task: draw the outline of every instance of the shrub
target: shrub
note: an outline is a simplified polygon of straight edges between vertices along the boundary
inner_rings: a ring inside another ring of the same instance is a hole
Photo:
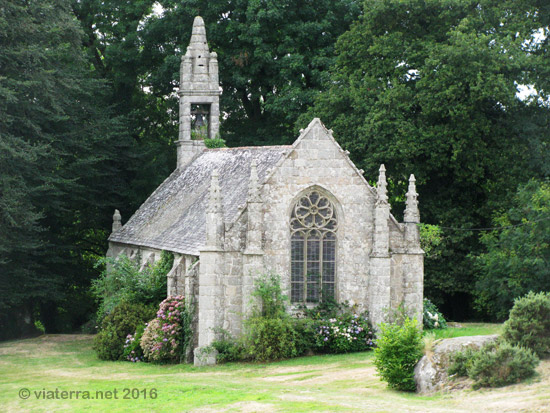
[[[160,304],[155,320],[149,323],[141,339],[141,345],[145,357],[150,361],[167,361],[178,362],[184,359],[186,350],[192,336],[191,327],[191,313],[190,309],[186,307],[183,295],[174,297],[169,297]]]
[[[414,391],[416,387],[414,380],[414,367],[423,354],[422,347],[422,331],[418,328],[416,319],[405,318],[403,325],[381,323],[379,337],[376,341],[375,356],[374,363],[378,372],[382,379],[388,383],[389,387],[399,390],[406,391]]]
[[[228,146],[226,146],[226,142],[224,139],[220,138],[217,137],[212,139],[206,138],[204,139],[204,143],[206,147],[211,149],[214,148],[223,148]]]
[[[140,341],[140,346],[143,352],[144,359],[148,360],[152,357],[153,347],[156,346],[158,339],[158,331],[161,330],[162,325],[159,319],[156,318],[147,323],[141,338]]]
[[[167,283],[166,276],[173,264],[173,255],[163,250],[160,260],[155,264],[140,271],[138,262],[131,260],[123,254],[115,259],[109,258],[102,258],[97,265],[105,264],[105,268],[100,277],[92,282],[92,293],[99,299],[98,318],[100,320],[112,311],[117,305],[123,301],[148,305],[157,305],[166,297]]]
[[[146,324],[140,324],[137,328],[135,334],[129,334],[125,342],[124,347],[123,358],[129,361],[134,362],[139,362],[144,361],[144,356],[143,351],[140,345],[141,338],[145,330]]]
[[[255,280],[254,284],[255,288],[251,296],[258,298],[259,300],[259,307],[254,304],[252,311],[252,317],[278,318],[287,316],[285,306],[286,301],[289,299],[284,295],[280,286],[280,276],[276,274],[263,274]]]
[[[338,315],[334,318],[319,320],[315,336],[317,350],[318,349],[323,352],[336,353],[343,353],[368,350],[374,346],[374,334],[370,322],[365,314],[358,315],[354,314],[350,311],[347,311],[342,314]]]
[[[308,318],[293,318],[292,321],[296,337],[295,341],[296,353],[297,356],[308,354],[316,350],[316,338],[318,326],[318,321]]]
[[[443,329],[447,328],[447,324],[445,319],[443,315],[431,301],[425,298],[424,297],[423,306],[423,323],[424,329]]]
[[[453,353],[450,357],[450,365],[448,371],[448,375],[468,376],[468,369],[470,368],[474,358],[479,349],[466,348],[467,349]]]
[[[244,352],[245,357],[254,361],[268,361],[294,357],[298,354],[295,346],[296,335],[290,317],[273,318],[259,317],[255,317],[245,321]]]
[[[113,311],[104,318],[101,324],[101,329],[94,339],[94,348],[99,358],[105,360],[119,360],[123,359],[124,348],[125,342],[129,334],[133,334],[138,327],[154,316],[154,307],[130,303],[124,301],[113,309]]]
[[[480,351],[476,352],[473,357],[467,368],[468,376],[474,380],[473,388],[486,387],[497,387],[518,382],[533,375],[539,360],[533,351],[504,342],[499,344],[492,343],[483,347]]]
[[[220,339],[216,340],[212,343],[212,347],[218,351],[217,362],[223,363],[224,362],[238,361],[243,359],[243,350],[242,343],[234,339],[227,331],[223,329],[219,331]]]
[[[528,294],[515,300],[514,305],[510,313],[510,317],[504,324],[503,339],[510,343],[531,349],[540,357],[546,357],[550,355],[550,293],[541,292],[536,294],[530,291]]]

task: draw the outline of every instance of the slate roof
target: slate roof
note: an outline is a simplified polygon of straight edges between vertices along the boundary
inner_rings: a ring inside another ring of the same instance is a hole
[[[109,240],[116,243],[131,244],[198,256],[206,241],[205,228],[206,213],[212,171],[218,170],[222,196],[225,222],[233,222],[239,211],[239,206],[244,205],[247,199],[251,160],[255,159],[257,163],[259,182],[263,182],[269,169],[273,168],[282,157],[291,150],[292,146],[264,146],[254,147],[207,149],[200,154],[186,167],[175,170],[153,193],[141,206],[122,228],[110,235]]]

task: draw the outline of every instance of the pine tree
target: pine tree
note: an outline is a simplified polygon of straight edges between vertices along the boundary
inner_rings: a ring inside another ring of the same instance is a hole
[[[91,303],[86,291],[93,273],[87,260],[90,254],[103,254],[110,213],[126,189],[125,178],[119,171],[127,156],[124,120],[114,117],[105,103],[106,84],[96,78],[86,61],[82,48],[82,32],[67,2],[63,0],[35,1],[7,0],[0,9],[0,301],[1,322],[8,323],[19,320],[19,316],[40,315],[49,331],[70,328],[87,317],[85,313]],[[2,329],[3,335],[17,332]],[[60,313],[66,320],[60,323]]]

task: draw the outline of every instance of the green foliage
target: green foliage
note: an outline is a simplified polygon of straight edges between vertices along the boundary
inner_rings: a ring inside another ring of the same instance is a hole
[[[192,310],[186,304],[183,296],[167,297],[160,305],[155,320],[149,322],[141,338],[141,346],[143,350],[144,356],[148,361],[161,362],[182,362],[185,358],[185,353],[192,337],[191,323],[192,319]]]
[[[42,324],[40,320],[36,320],[34,323],[35,328],[43,334],[45,334],[46,333],[44,325]]]
[[[511,345],[512,344],[505,342],[500,343],[491,343],[487,344],[478,350],[469,349],[463,352],[459,352],[453,356],[453,362],[449,370],[449,374],[456,374],[460,376],[467,376],[474,380],[473,387],[476,389],[482,387],[498,387],[519,382],[533,375],[540,359],[529,349]]]
[[[443,329],[447,328],[447,323],[443,315],[431,301],[424,297],[423,306],[423,325],[425,329]]]
[[[253,317],[245,321],[244,349],[243,351],[246,358],[261,362],[289,358],[294,357],[298,354],[295,343],[296,339],[296,334],[290,317],[273,318],[261,317]]]
[[[244,323],[245,331],[242,340],[243,356],[254,361],[262,361],[275,360],[297,356],[295,343],[296,335],[291,318],[286,312],[285,305],[287,298],[282,292],[279,275],[271,273],[261,275],[253,281],[255,287],[252,295],[256,300],[253,304],[251,315]]]
[[[218,351],[217,362],[222,363],[226,362],[239,361],[244,359],[242,341],[238,341],[233,338],[230,333],[225,330],[218,331],[220,338],[216,340],[211,344],[213,348]]]
[[[533,375],[539,362],[538,358],[531,350],[505,343],[493,346],[484,346],[476,355],[471,365],[468,369],[468,374],[474,381],[473,388],[485,387],[498,387],[519,382]]]
[[[157,305],[166,297],[167,281],[166,276],[173,264],[173,254],[163,250],[160,260],[151,266],[147,266],[139,272],[139,263],[135,260],[131,260],[124,254],[115,259],[105,258],[99,260],[99,265],[106,265],[100,277],[93,281],[92,290],[99,302],[98,319],[102,318],[121,302],[139,303],[147,305]]]
[[[254,282],[255,289],[252,294],[252,296],[259,300],[259,306],[253,306],[253,314],[267,318],[283,318],[287,316],[286,313],[285,304],[288,299],[283,293],[280,284],[280,276],[276,274],[270,273],[260,275]]]
[[[479,349],[467,348],[467,349],[453,353],[450,357],[450,365],[448,371],[448,375],[455,375],[460,377],[464,377],[468,376],[468,370],[470,369],[475,357],[479,351]]]
[[[319,320],[315,320],[311,318],[308,317],[304,318],[293,318],[292,320],[295,333],[295,339],[296,355],[298,356],[312,354],[316,350],[317,342],[316,338],[318,334],[318,330]]]
[[[101,360],[123,360],[124,354],[124,346],[129,335],[134,334],[138,328],[153,317],[155,312],[154,307],[136,303],[120,302],[104,319],[101,324],[101,328],[99,332],[94,338],[94,349]]]
[[[88,291],[90,280],[97,275],[93,267],[94,258],[105,254],[109,223],[114,206],[120,203],[127,189],[126,174],[129,138],[124,129],[124,120],[115,113],[106,98],[109,86],[97,78],[86,59],[82,49],[83,34],[67,0],[40,0],[29,2],[5,0],[0,9],[0,145],[0,292],[0,320],[18,318],[20,313],[40,314],[40,320],[50,333],[76,329],[93,310],[93,300]],[[3,327],[0,337],[10,334]]]
[[[439,226],[435,225],[425,224],[419,224],[420,233],[420,237],[421,247],[425,253],[425,259],[436,259],[440,257],[442,252],[441,248],[443,240],[442,239],[443,234],[442,230]]]
[[[503,338],[509,343],[531,349],[541,358],[550,356],[550,292],[544,293],[542,292],[538,293],[531,292],[520,298],[516,299],[509,318],[504,325]]]
[[[476,272],[467,256],[471,253],[478,254],[482,247],[476,233],[467,229],[488,227],[494,210],[506,207],[515,186],[531,177],[543,177],[549,174],[549,136],[546,131],[550,120],[550,109],[547,104],[548,78],[539,74],[548,72],[547,40],[538,43],[533,40],[535,33],[548,22],[547,13],[540,1],[460,0],[365,0],[361,17],[337,42],[337,60],[324,92],[318,95],[314,108],[300,117],[299,127],[305,125],[314,116],[320,117],[334,132],[357,166],[365,170],[365,176],[376,177],[381,162],[387,167],[390,197],[398,202],[405,191],[409,174],[414,171],[420,196],[423,221],[438,225],[441,232],[435,236],[437,243],[426,260],[425,293],[454,319],[472,316]],[[517,95],[517,84],[533,84],[536,91],[532,100],[520,100]],[[394,209],[398,219],[403,208],[402,197]],[[489,288],[499,292],[505,288]]]
[[[134,334],[129,334],[126,339],[124,346],[123,359],[133,362],[139,362],[144,361],[144,355],[143,350],[140,345],[141,339],[145,330],[146,324],[139,324]]]
[[[414,391],[416,387],[414,380],[414,367],[423,354],[422,333],[418,327],[416,319],[404,319],[403,325],[382,323],[380,325],[380,332],[376,341],[375,356],[374,363],[378,373],[384,381],[386,381],[391,388],[404,391]]]
[[[216,138],[212,139],[204,139],[205,146],[208,148],[222,148],[227,147],[225,140],[220,138]]]
[[[476,267],[479,272],[476,301],[478,306],[496,319],[505,319],[515,299],[531,291],[550,291],[550,183],[531,180],[528,184],[520,187],[514,199],[514,205],[505,212],[496,216],[492,222],[498,229],[482,235],[481,240],[487,251],[476,258]]]

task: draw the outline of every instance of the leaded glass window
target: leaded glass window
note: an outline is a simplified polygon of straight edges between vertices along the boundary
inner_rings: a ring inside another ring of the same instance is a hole
[[[318,303],[322,297],[329,297],[334,298],[335,290],[336,266],[337,220],[334,205],[323,195],[319,191],[313,190],[298,200],[293,208],[290,222],[291,236],[291,302],[296,303]]]

